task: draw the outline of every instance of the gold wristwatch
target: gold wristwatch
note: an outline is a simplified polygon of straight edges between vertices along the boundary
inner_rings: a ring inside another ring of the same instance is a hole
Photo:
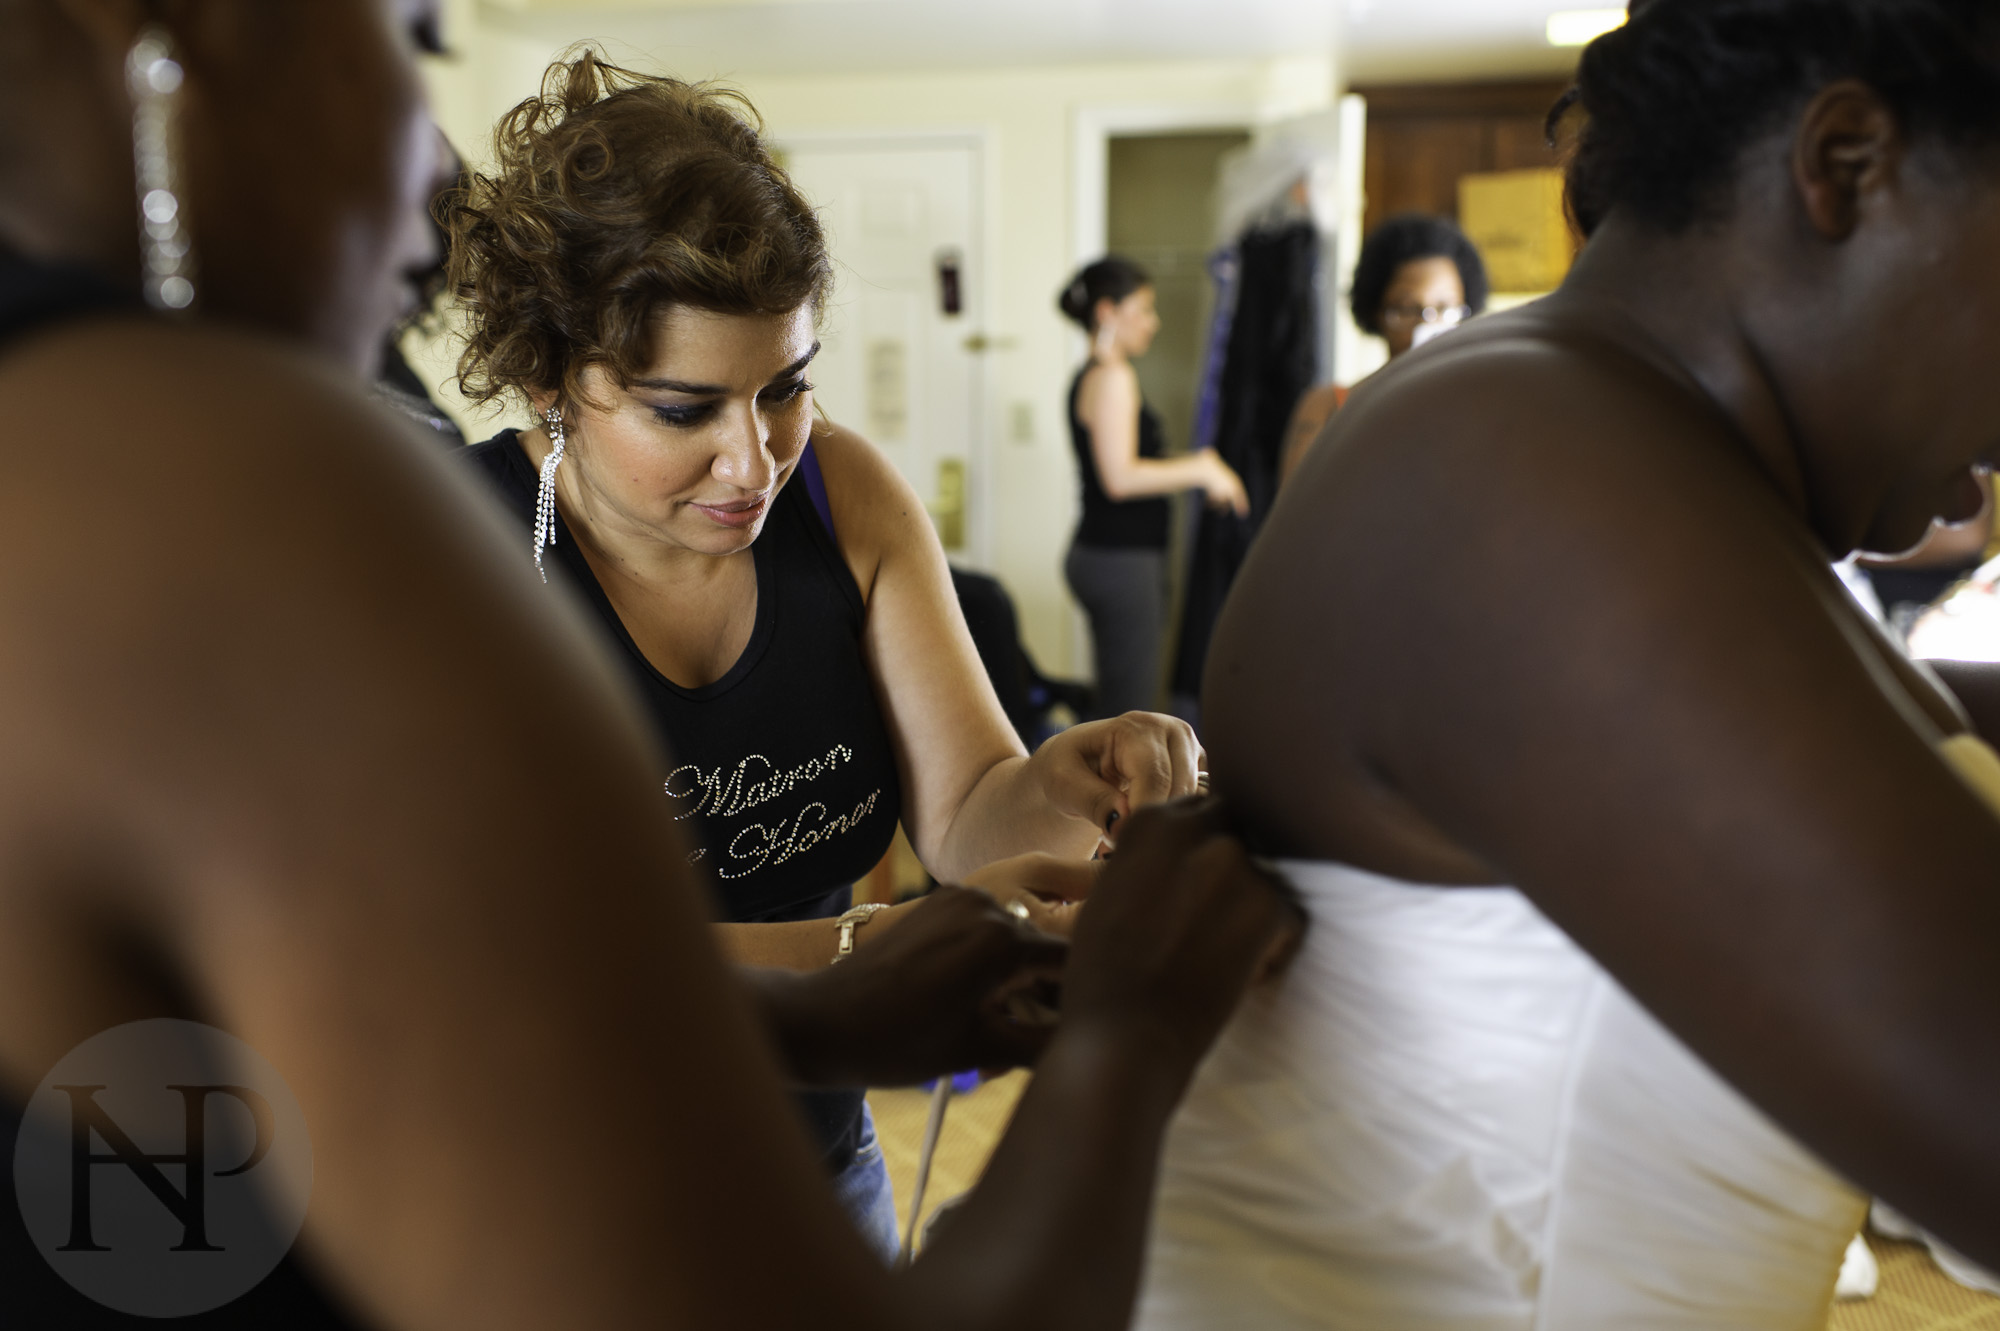
[[[830,964],[836,964],[850,956],[854,947],[854,935],[857,928],[867,922],[876,912],[889,908],[883,903],[863,903],[850,908],[835,920],[838,931],[837,951]]]

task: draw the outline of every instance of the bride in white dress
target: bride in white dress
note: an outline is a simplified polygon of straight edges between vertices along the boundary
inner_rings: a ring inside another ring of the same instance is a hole
[[[1254,997],[1199,1075],[1169,1137],[1140,1324],[1143,1328],[1490,1328],[1761,1327],[1821,1331],[1844,1249],[1861,1224],[1867,1201],[1718,1078],[1514,889],[1420,887],[1333,864],[1290,861],[1280,866],[1308,904],[1314,927],[1279,988]]]
[[[2000,763],[1975,735],[2000,735],[2000,677],[1991,666],[1920,672],[1866,623],[1827,568],[1849,549],[1898,550],[1978,507],[1973,475],[2000,447],[2000,7],[1971,0],[1651,0],[1583,56],[1571,203],[1590,240],[1562,292],[1416,351],[1357,391],[1286,491],[1240,578],[1210,654],[1203,715],[1218,787],[1281,865],[1314,916],[1304,955],[1276,990],[1253,998],[1200,1074],[1166,1148],[1141,1327],[1577,1331],[1587,1327],[1821,1331],[1843,1250],[1876,1193],[1980,1262],[2000,1258],[2000,905]]]

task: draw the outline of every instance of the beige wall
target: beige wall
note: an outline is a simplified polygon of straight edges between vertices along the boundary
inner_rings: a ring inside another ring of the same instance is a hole
[[[1074,516],[1076,483],[1059,399],[1083,345],[1054,312],[1054,296],[1089,239],[1079,237],[1076,147],[1079,125],[1136,118],[1166,126],[1217,117],[1255,124],[1321,109],[1333,102],[1335,71],[1330,55],[1277,60],[1210,61],[857,75],[738,77],[727,80],[750,94],[776,137],[834,132],[974,131],[984,136],[987,333],[1004,344],[990,355],[986,391],[987,479],[993,524],[992,569],[1016,596],[1029,649],[1046,670],[1080,671],[1089,659],[1059,569]],[[456,0],[448,18],[462,19],[450,38],[465,56],[434,71],[433,93],[441,122],[469,158],[483,155],[493,119],[533,88],[551,51],[523,39],[468,27],[471,0]],[[661,62],[613,39],[607,48],[613,57],[642,68],[663,69]],[[719,72],[664,66],[666,72],[693,79]],[[486,421],[468,431],[477,439],[498,426]],[[1023,415],[1034,425],[1027,438],[1019,437]]]

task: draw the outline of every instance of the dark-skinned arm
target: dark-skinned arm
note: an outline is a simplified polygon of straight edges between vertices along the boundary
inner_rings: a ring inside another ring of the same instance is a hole
[[[738,968],[777,1048],[781,1067],[797,1084],[819,1086],[907,1085],[970,1068],[1000,1068],[1032,1064],[1049,1041],[1049,1025],[1018,1021],[1009,1015],[1009,995],[1055,982],[1068,955],[1068,942],[1042,933],[1007,913],[985,892],[944,885],[910,907],[898,928],[856,951],[844,963],[809,972],[747,967]]]
[[[1990,742],[2000,743],[2000,663],[1934,660],[1921,663],[1933,672],[1959,701],[1970,719],[1975,733]]]
[[[1939,731],[1872,647],[1799,516],[1701,406],[1621,360],[1578,374],[1572,360],[1511,350],[1429,360],[1355,410],[1380,414],[1345,450],[1313,458],[1258,540],[1217,631],[1204,714],[1219,781],[1256,804],[1299,852],[1399,867],[1362,827],[1312,841],[1341,811],[1295,774],[1356,759],[1352,793],[1387,787],[1403,817],[1441,833],[1472,864],[1518,886],[1708,1064],[1835,1167],[1982,1261],[2000,1261],[2000,1058],[2000,820],[1938,755]],[[1457,414],[1463,400],[1482,403],[1476,425]]]
[[[135,938],[158,957],[180,1009],[232,1031],[281,1067],[312,1125],[315,1172],[305,1254],[375,1325],[425,1331],[551,1327],[1102,1328],[1126,1321],[1159,1122],[1241,991],[1283,908],[1210,816],[1168,811],[1139,820],[1098,892],[1107,927],[1069,963],[1072,1015],[996,1163],[996,1190],[969,1205],[974,1233],[1003,1236],[957,1256],[959,1279],[895,1280],[866,1252],[817,1168],[756,1015],[715,944],[706,896],[657,804],[644,723],[582,611],[538,583],[514,533],[456,472],[329,377],[247,338],[136,326],[55,334],[0,364],[22,431],[66,440],[25,459],[0,497],[0,519],[35,556],[0,570],[8,649],[0,654],[0,849],[0,1076],[27,1085],[97,1019]],[[1156,821],[1167,853],[1149,859],[1133,848]],[[148,420],[146,448],[131,446],[130,422]],[[758,1255],[785,1252],[783,1280]]]
[[[1152,807],[1135,815],[1091,900],[1078,916],[1060,1027],[972,1199],[942,1228],[908,1278],[926,1303],[981,1309],[980,1327],[1037,1327],[1049,1331],[1126,1325],[1137,1286],[1159,1154],[1171,1113],[1230,1011],[1204,996],[1219,988],[1235,993],[1297,937],[1303,918],[1278,887],[1251,866],[1240,843],[1227,835],[1216,800]],[[1098,1256],[1088,1269],[1064,1258],[1087,1248]],[[1170,896],[1156,889],[1169,881],[1178,885]]]

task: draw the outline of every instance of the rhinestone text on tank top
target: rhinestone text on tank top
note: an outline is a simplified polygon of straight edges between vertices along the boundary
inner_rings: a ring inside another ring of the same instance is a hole
[[[734,818],[779,799],[851,762],[855,755],[846,745],[837,743],[823,755],[783,770],[763,754],[750,754],[734,764],[707,769],[688,763],[671,771],[663,785],[666,796],[684,806],[674,815],[677,821],[702,814],[711,819]],[[778,819],[774,825],[759,821],[739,828],[727,843],[726,863],[715,866],[718,877],[734,880],[782,863],[858,826],[873,812],[882,791],[872,790],[847,813],[835,815],[818,799]],[[708,852],[705,846],[689,855],[690,863],[702,861]]]

